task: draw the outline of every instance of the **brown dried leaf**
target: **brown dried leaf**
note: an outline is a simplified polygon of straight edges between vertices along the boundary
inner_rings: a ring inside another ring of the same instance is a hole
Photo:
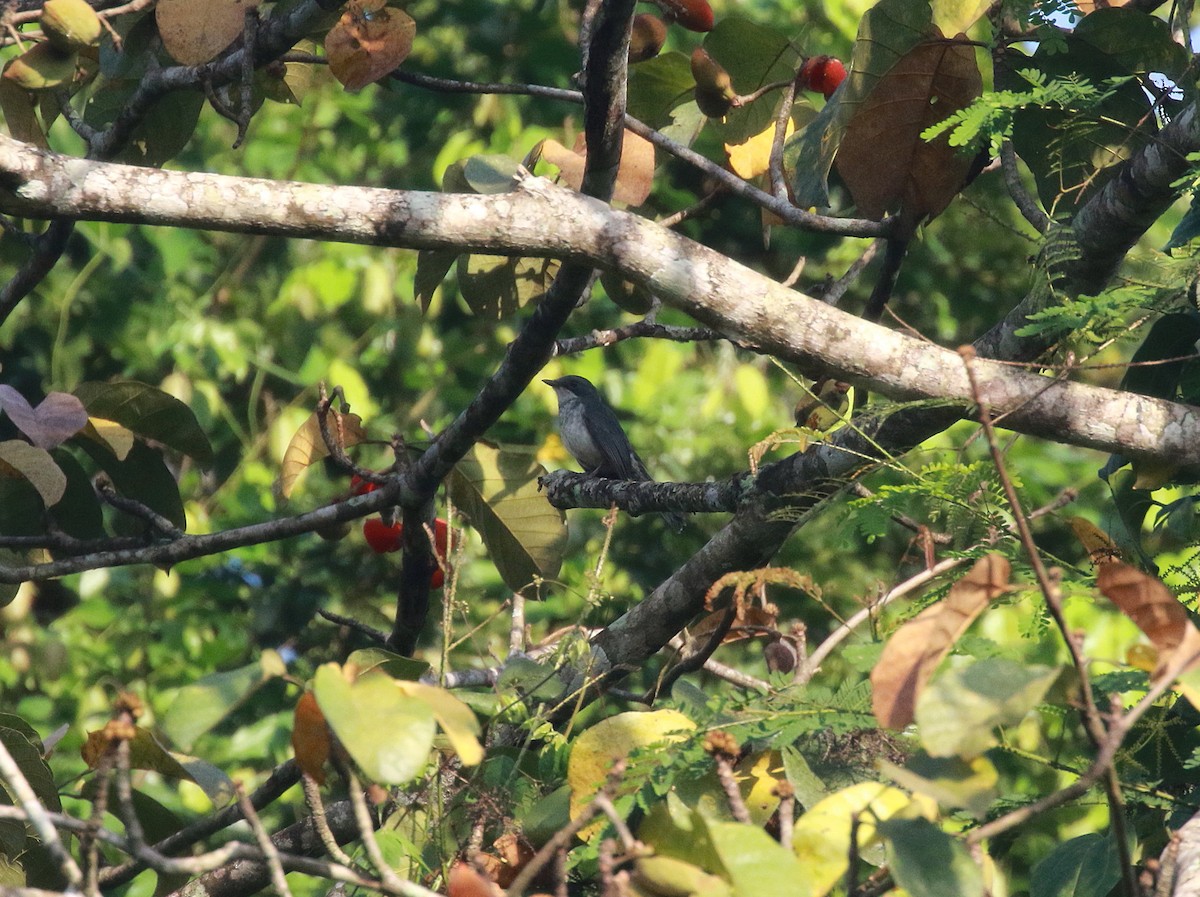
[[[411,52],[417,24],[406,12],[384,6],[384,0],[351,0],[346,11],[326,36],[324,47],[331,73],[349,90],[358,90],[382,78],[398,67]]]
[[[289,498],[299,477],[307,467],[329,455],[329,450],[322,435],[318,417],[314,412],[296,432],[289,443],[282,462],[279,487],[281,496],[285,499]],[[343,414],[341,418],[340,442],[343,448],[363,442],[368,437],[357,414]],[[339,429],[332,412],[329,417],[329,427],[334,437],[339,438]]]
[[[651,190],[655,161],[653,145],[643,138],[627,130],[624,136],[622,155],[614,187],[613,202],[623,202],[635,208],[645,202]],[[559,168],[562,180],[574,190],[581,190],[586,156],[586,145],[582,134],[577,139],[573,149],[569,150],[556,140],[550,139],[543,141],[541,155],[543,160]]]
[[[940,214],[962,187],[972,158],[949,145],[946,134],[929,143],[920,137],[924,130],[970,104],[981,93],[982,83],[973,46],[942,40],[920,43],[901,58],[881,79],[851,120],[840,143],[836,164],[862,216],[877,219],[899,207],[913,224]]]
[[[768,634],[765,632],[747,632],[747,628],[775,630],[778,622],[778,609],[772,604],[766,608],[754,606],[740,606],[729,632],[725,636],[721,643],[727,643]],[[701,619],[694,627],[690,627],[688,633],[692,640],[703,644],[721,624],[727,612],[723,609],[714,612]]]
[[[1157,676],[1194,627],[1185,608],[1174,595],[1160,580],[1124,563],[1114,562],[1102,565],[1097,572],[1097,585],[1101,593],[1110,599],[1147,636],[1158,652],[1159,664]]]
[[[465,862],[458,861],[451,867],[448,878],[447,891],[448,897],[498,897],[500,890],[496,885],[485,878],[478,872]]]
[[[1091,562],[1095,567],[1119,561],[1121,557],[1121,552],[1111,538],[1102,530],[1094,524],[1084,518],[1076,516],[1069,519],[1070,525],[1076,537],[1088,553]]]
[[[323,784],[325,779],[324,765],[330,755],[331,745],[330,730],[313,693],[306,690],[301,696],[295,708],[293,732],[291,737],[295,759],[299,768],[319,784]]]
[[[159,0],[155,12],[159,32],[165,48],[176,61],[183,65],[197,65],[211,60],[224,50],[241,34],[244,27],[246,10],[257,7],[262,0],[207,0],[200,2],[193,0]]]
[[[977,561],[972,570],[955,583],[942,601],[924,610],[892,635],[870,677],[873,690],[873,712],[882,727],[897,729],[905,728],[913,719],[917,698],[938,665],[958,639],[995,598],[1009,589],[1010,564],[1002,555],[990,554]]]

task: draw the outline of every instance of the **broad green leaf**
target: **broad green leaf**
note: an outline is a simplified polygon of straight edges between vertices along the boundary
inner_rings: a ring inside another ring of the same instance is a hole
[[[985,14],[992,4],[987,0],[932,0],[932,20],[944,36],[952,37],[966,31]]]
[[[370,673],[350,683],[336,664],[326,664],[319,668],[313,680],[315,697],[327,721],[343,745],[368,777],[382,784],[405,784],[417,776],[429,762],[436,726],[433,710],[428,703],[401,692],[396,680],[382,673]]]
[[[1189,65],[1189,55],[1185,47],[1175,40],[1171,32],[1171,26],[1165,21],[1132,8],[1113,6],[1109,8],[1098,9],[1083,18],[1073,31],[1072,39],[1112,58],[1126,73],[1135,74],[1162,73],[1178,83]]]
[[[680,52],[670,51],[631,67],[629,73],[629,114],[652,127],[662,127],[672,120],[672,110],[689,101],[694,84],[689,58]]]
[[[720,877],[706,872],[698,866],[683,860],[663,855],[639,857],[634,863],[632,879],[638,893],[695,895],[699,897],[727,897],[734,892],[729,883]],[[794,864],[795,858],[789,857]]]
[[[476,254],[460,256],[457,261],[457,276],[460,292],[475,315],[491,319],[501,319],[511,315],[531,302],[540,301],[560,264],[554,260],[515,258]]]
[[[808,869],[794,854],[759,827],[737,823],[716,821],[697,817],[697,826],[704,830],[732,886],[735,897],[758,897],[762,895],[780,893],[780,884],[786,882],[787,893],[800,897],[813,893],[813,884]]]
[[[286,674],[286,668],[278,653],[269,649],[263,652],[259,662],[233,670],[208,675],[180,689],[162,719],[162,729],[174,743],[185,749],[191,749],[198,737],[212,729],[253,695],[266,682]]]
[[[304,422],[292,437],[284,453],[280,471],[279,490],[284,499],[290,498],[301,474],[312,464],[329,456],[329,448],[322,433],[318,416],[314,411]],[[341,425],[339,429],[337,418],[331,412],[327,419],[331,435],[340,441],[343,448],[359,444],[368,438],[358,414],[340,414]]]
[[[107,473],[118,492],[145,505],[182,529],[186,524],[186,516],[176,479],[165,463],[161,452],[137,440],[125,460],[118,460],[104,444],[77,438],[73,443],[79,446]],[[122,512],[117,518],[117,529],[126,534],[144,532],[145,524]]]
[[[27,480],[37,492],[44,506],[48,508],[56,504],[62,499],[67,487],[67,477],[48,452],[21,440],[7,440],[0,443],[0,467],[6,466],[12,472]]]
[[[360,675],[375,670],[386,673],[394,679],[416,681],[431,668],[428,663],[393,653],[382,648],[370,647],[356,650],[350,654],[346,661],[346,666],[353,666],[357,668]]]
[[[706,36],[703,43],[704,50],[727,71],[738,94],[747,95],[770,83],[788,81],[794,76],[801,57],[782,30],[761,25],[735,14],[721,18]],[[713,125],[725,145],[741,143],[766,129],[773,120],[778,104],[778,94],[769,93],[754,102],[731,110],[722,121],[714,121]]]
[[[416,272],[414,278],[414,294],[419,306],[424,313],[429,310],[435,290],[440,286],[449,270],[453,267],[460,254],[456,251],[440,250],[423,250],[418,253]]]
[[[600,280],[609,298],[620,308],[632,314],[643,315],[650,311],[653,306],[653,296],[643,287],[632,283],[611,272],[601,272]]]
[[[479,194],[494,194],[511,192],[519,166],[517,160],[501,154],[485,154],[473,156],[464,162],[463,175],[473,191]]]
[[[37,736],[30,737],[28,725],[17,717],[11,727],[0,722],[0,741],[9,752],[43,806],[53,812],[60,812],[62,807],[51,771],[41,755],[41,743]],[[24,824],[18,821],[0,820],[0,855],[18,856],[26,841],[26,829]],[[0,781],[0,803],[13,804],[14,800]]]
[[[1040,703],[1059,675],[1057,668],[1026,664],[1002,658],[988,658],[960,668],[948,670],[933,680],[917,699],[916,720],[922,744],[931,755],[937,757],[976,757],[996,743],[995,727],[1015,724]]]
[[[204,463],[211,463],[213,455],[210,444],[189,407],[169,394],[147,384],[131,380],[106,383],[95,382],[80,384],[73,392],[83,403],[89,415],[116,422],[142,437],[153,440]]]
[[[157,168],[174,158],[190,141],[205,103],[205,95],[199,90],[174,90],[163,95],[151,104],[147,112],[134,127],[130,137],[114,161]],[[123,108],[128,104],[138,86],[136,81],[107,82],[106,89],[93,92],[84,108],[84,121],[93,127],[104,128],[110,125]]]
[[[1030,876],[1030,897],[1104,897],[1116,886],[1120,878],[1120,863],[1116,843],[1112,837],[1096,833],[1088,833],[1060,844],[1034,866]]]
[[[901,767],[884,760],[879,761],[879,772],[905,789],[931,797],[943,806],[965,809],[977,818],[983,819],[998,796],[999,774],[992,762],[985,755],[966,760],[957,757],[936,758],[919,751]]]
[[[83,435],[87,436],[105,444],[119,460],[124,460],[133,446],[135,437],[132,431],[115,422],[103,418],[91,417],[88,425],[83,431]]]
[[[813,771],[802,753],[793,746],[787,745],[781,751],[783,765],[788,781],[792,786],[797,800],[802,807],[810,808],[829,795],[827,787]]]
[[[879,831],[887,840],[888,866],[897,884],[913,897],[982,897],[984,890],[982,874],[962,843],[948,835],[931,822],[923,819],[893,819],[880,823]]]
[[[478,442],[455,467],[446,482],[451,501],[462,509],[481,536],[497,569],[507,586],[515,591],[525,589],[536,580],[554,578],[560,567],[567,534],[564,514],[552,506],[538,489],[537,478],[545,472],[530,451],[495,447]]]
[[[31,483],[22,477],[11,476],[0,473],[0,535],[11,536],[21,536],[38,535],[44,533],[43,518],[44,506],[38,493]]]
[[[90,477],[74,456],[61,449],[55,449],[52,453],[55,462],[67,477],[67,484],[63,497],[49,512],[58,527],[67,534],[82,539],[103,538],[106,534],[103,524],[103,513]]]
[[[0,583],[0,609],[11,603],[17,595],[20,589],[20,583]],[[0,564],[7,566],[17,566],[27,563],[27,557],[10,549],[0,548]],[[0,501],[3,501],[3,490],[0,490]]]

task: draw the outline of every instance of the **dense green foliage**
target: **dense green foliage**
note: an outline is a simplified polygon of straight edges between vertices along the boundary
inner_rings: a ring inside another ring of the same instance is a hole
[[[872,469],[862,486],[824,503],[771,560],[765,582],[740,584],[746,601],[772,602],[751,638],[723,645],[716,659],[754,678],[741,688],[703,670],[683,676],[654,706],[680,710],[697,729],[667,752],[638,737],[614,805],[645,844],[702,869],[746,897],[795,872],[815,895],[860,884],[879,866],[911,894],[965,893],[1104,894],[1121,887],[1122,863],[1154,858],[1196,807],[1200,746],[1193,707],[1169,692],[1128,731],[1113,768],[1123,805],[1105,799],[1103,783],[990,839],[981,869],[956,837],[1076,781],[1097,753],[1081,719],[1070,654],[1037,585],[987,440],[967,421]],[[463,296],[463,267],[452,267],[426,309],[416,299],[416,251],[209,231],[90,222],[78,225],[62,259],[0,328],[0,381],[32,401],[90,383],[138,380],[184,402],[213,449],[211,462],[160,438],[138,443],[145,484],[162,468],[177,482],[188,534],[229,530],[347,498],[350,473],[329,460],[311,465],[286,501],[278,488],[288,444],[317,406],[320,384],[339,387],[370,438],[351,453],[362,468],[388,469],[396,433],[415,457],[472,400],[529,314],[480,315]],[[317,698],[362,771],[373,769],[328,708],[351,692],[328,664],[376,665],[368,629],[389,631],[395,612],[401,555],[372,553],[357,522],[340,541],[304,534],[159,568],[121,565],[25,584],[0,614],[0,714],[0,740],[28,725],[32,744],[61,729],[48,767],[65,812],[85,820],[95,805],[94,767],[79,752],[126,692],[145,703],[139,725],[208,766],[181,774],[151,748],[134,781],[152,842],[228,801],[226,777],[253,785],[291,757],[295,703],[317,676]],[[580,733],[641,705],[674,658],[667,650],[566,721],[549,722],[564,688],[554,670],[586,658],[588,633],[611,624],[673,574],[726,524],[723,515],[698,515],[682,534],[668,532],[656,515],[618,516],[610,532],[598,510],[573,510],[559,570],[523,608],[532,658],[511,657],[495,686],[454,691],[484,723],[486,758],[473,766],[433,736],[438,697],[394,727],[418,731],[416,774],[374,777],[397,788],[377,840],[399,875],[445,892],[443,873],[467,849],[519,829],[538,847],[567,824],[568,759]],[[237,126],[206,105],[171,168],[282,180],[445,191],[466,160],[491,154],[522,160],[547,137],[570,146],[583,121],[579,105],[531,96],[437,92],[393,79],[350,93],[321,65],[288,64],[308,80],[295,103],[265,102],[236,150]],[[1103,711],[1110,693],[1129,708],[1156,682],[1128,653],[1138,638],[1134,624],[1096,594],[1088,543],[1071,530],[1071,517],[1094,520],[1128,561],[1162,575],[1190,608],[1200,587],[1191,486],[1140,468],[1104,471],[1103,454],[1002,433],[1003,461],[1027,511],[1054,505],[1035,525],[1040,557],[1059,568],[1067,623],[1082,632],[1087,677]],[[716,481],[747,468],[754,446],[791,426],[812,382],[792,366],[725,341],[632,340],[552,360],[542,376],[584,375],[603,389],[658,480]],[[1081,190],[1047,195],[1077,160],[1046,133],[1078,134],[1100,121],[1137,134],[1124,156],[1151,139],[1141,82],[1112,74],[1111,33],[1133,34],[1121,60],[1128,71],[1181,73],[1168,23],[1139,10],[1145,29],[1088,17],[1072,37],[1057,31],[1068,19],[1012,9],[1040,48],[1027,54],[981,21],[970,36],[1009,49],[1003,70],[985,71],[986,93],[944,126],[956,143],[984,149],[1014,140],[1045,208],[1062,221],[1112,173],[1087,171]],[[987,170],[914,237],[887,306],[899,323],[946,347],[972,341],[1048,275],[1055,247],[1026,224],[996,170]],[[1121,381],[1123,359],[1160,360],[1194,354],[1187,311],[1195,266],[1184,234],[1173,256],[1162,252],[1184,213],[1172,210],[1154,223],[1106,293],[1072,296],[1032,317],[1022,333],[1063,335],[1047,365],[1084,357],[1083,381],[1194,402],[1195,364],[1179,363],[1157,381]],[[442,78],[569,87],[578,65],[579,11],[564,2],[405,4],[419,28],[405,68]],[[462,540],[409,665],[387,667],[402,680],[499,666],[509,653],[512,592],[479,532],[440,490],[435,504]],[[889,732],[873,713],[871,678],[890,635],[946,593],[988,551],[1011,560],[1013,585],[959,638],[913,728]],[[845,274],[868,242],[775,226],[765,246],[760,208],[725,191],[677,230],[780,281],[805,257],[797,288],[810,295]],[[718,21],[768,27],[796,56],[853,57],[864,4],[714,3]],[[803,811],[829,797],[838,820],[871,804],[881,831],[848,885],[843,854],[800,814],[796,838],[824,857],[800,862],[762,832],[779,833],[777,780],[789,782]],[[768,649],[782,634],[813,651],[844,620],[936,559],[964,563],[860,626],[808,680],[768,668]],[[486,435],[497,444],[524,447],[549,469],[572,464],[555,434],[553,392],[535,381]],[[636,213],[656,219],[684,211],[713,188],[709,174],[660,152],[651,197]],[[21,823],[0,822],[0,883],[62,888]],[[630,105],[652,119],[655,79],[674,77],[702,36],[672,27],[653,77],[633,67]],[[734,823],[705,732],[735,737],[752,824]],[[638,321],[598,288],[560,335],[577,336]],[[572,892],[593,893],[609,859],[594,836],[566,855]],[[0,536],[6,564],[21,561],[22,492],[5,467]],[[0,237],[0,266],[16,270],[40,225],[23,221]],[[888,782],[926,797],[881,808],[847,787]],[[267,831],[277,832],[306,812],[294,791],[262,812]],[[701,129],[692,147],[719,161],[734,118]],[[79,439],[63,448],[85,479],[108,465]],[[54,150],[83,155],[84,145],[60,115],[48,130]],[[165,893],[183,883],[143,873],[124,893]],[[822,98],[800,96],[793,117],[803,125],[818,116]],[[874,285],[868,272],[841,302],[858,311]],[[111,78],[74,98],[81,109],[118,88]],[[835,173],[829,203],[844,212],[853,198]],[[332,771],[325,787],[332,802],[355,788]],[[324,892],[320,877],[290,876],[298,893]],[[152,19],[115,20],[129,43]],[[943,711],[975,744],[950,745]],[[1055,883],[1082,869],[1096,874],[1070,892]],[[0,440],[23,439],[10,417],[1,417]],[[662,307],[659,323],[691,325],[683,313]],[[108,507],[109,533],[136,532]],[[1172,311],[1171,328],[1131,330]],[[991,715],[967,717],[971,689]],[[658,894],[647,866],[635,893]],[[973,669],[996,689],[962,683]],[[368,729],[377,705],[360,696]],[[62,529],[97,512],[86,504]],[[901,407],[872,394],[874,410]],[[907,15],[920,4],[888,0]],[[97,516],[85,537],[106,532]],[[785,442],[767,460],[797,451]]]

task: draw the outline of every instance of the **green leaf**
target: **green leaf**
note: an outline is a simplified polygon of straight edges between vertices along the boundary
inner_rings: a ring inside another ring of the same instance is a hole
[[[689,57],[677,51],[670,51],[631,67],[629,71],[629,114],[652,127],[662,127],[672,121],[672,111],[690,100],[694,85]]]
[[[794,76],[801,56],[781,30],[760,25],[736,14],[721,18],[703,42],[704,50],[728,72],[735,90],[741,95],[749,94],[770,83],[790,80]],[[713,125],[724,143],[740,143],[760,133],[772,123],[778,104],[778,95],[770,93],[752,103],[731,110],[722,121],[714,121]]]
[[[249,699],[267,681],[285,675],[286,668],[278,653],[269,649],[264,651],[259,661],[237,669],[208,675],[179,690],[162,720],[162,729],[175,744],[189,750],[200,736],[209,731]]]
[[[40,497],[30,482],[20,477],[6,475],[0,472],[0,535],[11,536],[39,535],[44,532],[43,520],[44,506]]]
[[[996,743],[994,729],[998,726],[1015,724],[1040,703],[1060,673],[1057,668],[1025,664],[1002,658],[989,658],[944,673],[934,679],[918,697],[915,716],[922,744],[931,755],[937,757],[961,756],[967,758],[976,756]]]
[[[118,492],[147,506],[181,529],[186,526],[186,516],[175,477],[165,463],[161,452],[138,440],[123,461],[119,461],[106,446],[86,438],[75,438],[75,442],[108,474]],[[118,518],[117,530],[127,534],[143,532],[146,527],[123,512]]]
[[[168,751],[148,729],[138,726],[130,743],[130,764],[132,768],[154,771],[166,777],[192,781],[201,788],[215,806],[229,802],[234,793],[232,781],[219,769],[207,762],[185,754]],[[105,750],[106,744],[101,732],[92,732],[84,749],[84,759],[93,769],[100,751]]]
[[[976,757],[968,761],[958,757],[936,758],[919,751],[901,767],[884,760],[878,761],[881,773],[905,789],[928,795],[944,806],[965,809],[977,818],[983,819],[998,796],[998,771],[987,757]]]
[[[1120,863],[1117,847],[1112,837],[1090,832],[1062,843],[1035,865],[1030,876],[1030,897],[1105,897],[1120,880]]]
[[[1131,364],[1157,362],[1194,354],[1200,335],[1200,314],[1194,311],[1165,314],[1153,324],[1131,359]],[[1121,389],[1157,398],[1174,399],[1186,361],[1172,361],[1164,363],[1129,367],[1121,381]]]
[[[351,683],[347,681],[337,664],[326,664],[319,668],[314,679],[314,693],[327,722],[364,773],[373,780],[382,784],[404,784],[416,777],[428,763],[436,728],[434,714],[429,704],[402,692],[396,681],[381,673],[368,674]]]
[[[355,665],[361,674],[375,670],[385,673],[395,679],[415,681],[431,668],[428,663],[404,656],[377,647],[370,647],[353,651],[346,660],[347,665]]]
[[[1165,21],[1132,8],[1114,6],[1109,8],[1099,8],[1082,19],[1070,37],[1076,41],[1112,58],[1115,65],[1124,73],[1135,74],[1162,73],[1178,83],[1189,65],[1189,55],[1185,47],[1176,41],[1172,35],[1170,25]]]
[[[550,504],[538,488],[537,479],[545,471],[529,450],[503,449],[478,442],[451,473],[446,482],[451,501],[462,509],[481,536],[497,569],[507,586],[515,591],[523,590],[536,580],[554,578],[560,567],[567,534],[565,515]]]
[[[888,866],[897,884],[913,897],[975,897],[984,893],[982,874],[962,843],[948,835],[932,823],[924,819],[893,819],[880,823],[879,830],[887,840]]]
[[[514,185],[514,179],[518,174],[519,163],[509,156],[498,154],[474,155],[466,161],[463,168],[463,175],[472,190],[479,194],[495,194],[511,192]]]
[[[423,250],[418,253],[416,273],[414,279],[414,295],[422,312],[428,311],[435,291],[442,283],[446,275],[459,257],[459,252],[446,250]]]
[[[211,463],[213,456],[211,445],[189,407],[169,394],[147,384],[131,380],[104,383],[94,382],[80,384],[73,392],[84,404],[90,416],[115,421],[140,436],[153,440],[206,464]]]
[[[758,827],[736,823],[712,821],[697,816],[697,823],[706,833],[727,877],[733,885],[733,892],[736,897],[761,897],[765,895],[779,893],[780,884],[786,881],[788,893],[803,895],[811,892],[812,885],[805,868],[795,855]]]
[[[477,316],[498,320],[507,317],[529,304],[541,299],[558,269],[560,263],[551,259],[533,259],[474,254],[457,258],[457,273],[459,288],[464,299]]]
[[[58,527],[67,534],[80,539],[90,539],[103,538],[106,534],[103,524],[103,512],[90,478],[78,461],[66,451],[57,448],[51,453],[55,462],[66,476],[67,483],[63,498],[51,509],[51,516]]]

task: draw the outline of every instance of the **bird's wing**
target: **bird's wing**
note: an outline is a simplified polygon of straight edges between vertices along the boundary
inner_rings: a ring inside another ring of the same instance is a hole
[[[590,409],[584,420],[593,442],[604,458],[604,462],[598,473],[609,478],[629,480],[647,479],[645,468],[636,457],[625,433],[614,412],[606,404],[597,409]]]

